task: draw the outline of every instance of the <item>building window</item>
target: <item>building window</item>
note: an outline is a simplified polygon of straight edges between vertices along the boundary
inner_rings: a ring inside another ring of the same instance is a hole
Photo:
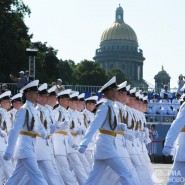
[[[138,76],[139,77],[137,77],[139,82],[140,78],[141,68],[142,67],[138,66],[138,72],[137,70]]]

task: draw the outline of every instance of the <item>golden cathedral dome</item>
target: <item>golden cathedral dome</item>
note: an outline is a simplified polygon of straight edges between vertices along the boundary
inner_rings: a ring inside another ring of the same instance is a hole
[[[101,42],[107,40],[126,40],[138,42],[137,39],[137,37],[134,31],[130,26],[123,22],[122,23],[116,22],[114,23],[113,23],[111,27],[110,27],[104,31],[101,37]]]
[[[138,42],[136,34],[132,28],[124,22],[123,17],[123,15],[124,13],[122,8],[119,4],[119,6],[116,10],[116,19],[114,23],[108,28],[104,31],[101,37],[101,42],[108,40],[125,40]]]

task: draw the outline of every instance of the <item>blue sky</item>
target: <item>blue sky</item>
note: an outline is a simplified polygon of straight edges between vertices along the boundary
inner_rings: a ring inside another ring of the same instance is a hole
[[[92,60],[95,54],[95,50],[99,47],[101,35],[105,29],[113,23],[115,19],[115,11],[119,4],[120,3],[124,10],[124,21],[133,28],[137,35],[139,46],[143,51],[144,56],[146,59],[144,62],[144,79],[148,82],[154,85],[154,77],[161,69],[162,64],[167,72],[171,77],[171,87],[177,87],[177,82],[178,76],[182,73],[185,77],[185,27],[184,14],[185,0],[119,0],[68,0],[23,0],[31,9],[31,16],[25,18],[26,25],[30,28],[29,32],[34,34],[32,41],[38,41],[47,42],[49,47],[51,46],[58,50],[58,58],[65,60],[66,59],[72,59],[77,63],[85,59]]]

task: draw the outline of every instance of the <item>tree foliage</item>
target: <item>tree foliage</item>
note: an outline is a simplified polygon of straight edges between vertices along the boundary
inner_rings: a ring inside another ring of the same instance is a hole
[[[12,73],[14,74],[21,69],[26,69],[28,65],[26,65],[27,56],[26,55],[26,48],[29,46],[31,37],[28,33],[28,29],[24,22],[23,18],[26,13],[29,14],[30,12],[29,8],[21,1],[17,0],[1,0],[0,3],[0,57],[0,71],[4,71],[0,75],[1,80],[4,81],[9,81],[9,74]]]
[[[82,61],[78,64],[76,66],[74,70],[74,74],[73,75],[76,80],[76,84],[87,85],[93,85],[98,86],[104,84],[106,82],[107,78],[105,71],[105,70],[100,67],[99,64],[96,63],[92,61],[83,60],[85,61]]]
[[[114,76],[116,76],[116,80],[118,84],[122,83],[124,81],[128,81],[127,77],[125,75],[121,70],[117,69],[115,69],[111,70],[111,71],[107,73],[108,77],[108,79],[110,79]]]

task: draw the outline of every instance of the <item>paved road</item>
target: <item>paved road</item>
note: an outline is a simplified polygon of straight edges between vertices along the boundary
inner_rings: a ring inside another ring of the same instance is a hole
[[[166,185],[168,175],[169,175],[172,165],[173,164],[152,164],[154,169],[153,178],[154,183],[155,181],[155,185]]]

